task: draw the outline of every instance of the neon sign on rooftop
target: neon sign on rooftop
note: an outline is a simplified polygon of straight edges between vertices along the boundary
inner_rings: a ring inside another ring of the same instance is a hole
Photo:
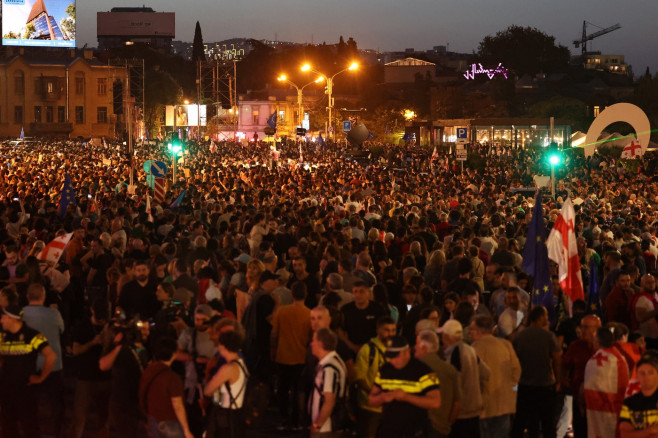
[[[463,75],[467,80],[471,80],[475,79],[475,76],[481,74],[486,74],[490,80],[497,74],[503,75],[506,80],[507,78],[508,69],[501,64],[503,63],[499,63],[497,67],[490,69],[484,69],[481,63],[475,64],[471,64],[470,69],[466,71]]]

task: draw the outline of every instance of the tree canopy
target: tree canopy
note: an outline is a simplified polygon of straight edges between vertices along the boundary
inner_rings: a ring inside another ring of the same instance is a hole
[[[511,26],[506,29],[498,32],[493,36],[486,36],[479,44],[477,55],[477,60],[487,67],[495,66],[499,63],[521,75],[527,74],[563,72],[567,70],[569,65],[570,53],[567,47],[556,44],[555,38],[535,28],[516,26]]]

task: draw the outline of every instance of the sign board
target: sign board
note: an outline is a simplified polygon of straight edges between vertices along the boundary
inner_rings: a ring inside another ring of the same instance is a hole
[[[348,133],[351,130],[352,126],[352,122],[350,121],[343,121],[342,123],[343,127],[343,131],[344,133]]]
[[[306,130],[305,128],[297,127],[296,134],[298,136],[305,136],[306,134]]]
[[[160,161],[153,161],[151,164],[151,171],[152,175],[156,177],[160,177],[160,178],[165,176],[168,170],[166,165],[164,162]]]
[[[466,139],[468,138],[467,134],[468,130],[467,128],[457,128],[457,139]]]
[[[51,0],[45,1],[17,0],[2,0],[2,12],[1,16],[2,22],[2,45],[9,46],[15,46],[68,47],[72,48],[76,47],[75,37],[76,33],[76,22],[75,15],[76,5],[75,0]]]
[[[455,155],[457,160],[460,161],[466,161],[467,159],[467,150],[465,145],[463,144],[458,144],[460,143],[456,144]]]
[[[330,126],[326,129],[328,129],[328,132],[332,132],[333,130],[333,126]]]
[[[165,126],[172,126],[181,127],[190,126],[206,126],[207,119],[206,112],[206,105],[200,105],[190,104],[184,105],[167,105],[165,108]]]
[[[146,160],[143,166],[144,171],[148,174],[151,173],[151,166],[153,162],[153,160]]]
[[[466,139],[459,138],[456,140],[456,144],[460,145],[464,145],[468,143],[468,140]]]

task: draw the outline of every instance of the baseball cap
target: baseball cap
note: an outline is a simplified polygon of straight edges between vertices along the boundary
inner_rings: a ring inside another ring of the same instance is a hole
[[[23,315],[23,311],[21,307],[18,305],[13,304],[9,304],[9,305],[5,307],[3,311],[6,316],[16,319],[22,319]]]
[[[195,314],[201,314],[206,316],[209,318],[211,317],[213,312],[211,307],[207,304],[201,304],[197,306],[195,310]]]
[[[189,289],[183,288],[177,288],[174,292],[172,298],[173,301],[179,303],[184,303],[186,302],[194,296],[193,291],[192,293]]]
[[[460,322],[456,320],[452,319],[445,322],[444,325],[437,330],[438,333],[442,333],[452,337],[463,336],[463,328]]]
[[[409,348],[409,345],[406,339],[402,336],[397,335],[392,337],[387,341],[386,346],[385,356],[389,358],[393,358],[397,357],[399,353]]]
[[[247,264],[251,259],[251,258],[248,254],[244,253],[241,253],[238,257],[234,258],[234,261],[244,263],[242,264]]]
[[[658,352],[650,350],[647,350],[641,357],[637,364],[638,369],[641,365],[645,364],[649,364],[653,366],[657,371],[658,369]]]

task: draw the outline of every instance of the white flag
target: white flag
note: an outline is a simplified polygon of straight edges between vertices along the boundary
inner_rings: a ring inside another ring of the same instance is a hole
[[[73,233],[69,233],[57,237],[45,246],[39,256],[39,260],[43,260],[48,262],[57,263],[69,242],[72,237]]]
[[[549,258],[559,265],[559,279],[562,290],[569,296],[572,302],[578,299],[584,299],[584,291],[575,231],[575,212],[570,198],[567,198],[557,219],[546,241]]]
[[[438,152],[436,147],[435,147],[431,157],[431,161],[433,161],[437,159],[438,159]]]

